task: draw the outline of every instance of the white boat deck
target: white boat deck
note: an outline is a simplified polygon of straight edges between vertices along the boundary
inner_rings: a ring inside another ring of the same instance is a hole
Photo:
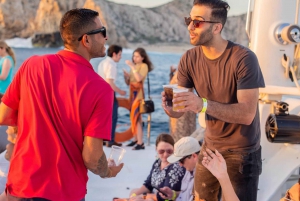
[[[112,201],[113,197],[125,198],[129,197],[129,194],[132,189],[140,187],[149,174],[152,166],[156,158],[155,144],[154,146],[153,144],[149,146],[145,145],[145,150],[140,150],[136,151],[132,150],[132,147],[127,147],[123,146],[126,150],[123,160],[124,166],[120,173],[115,178],[103,179],[93,173],[89,172],[89,179],[87,189],[86,201]],[[104,147],[107,158],[110,153],[110,148]]]
[[[127,147],[123,146],[126,150],[123,160],[124,164],[123,168],[116,178],[103,179],[99,176],[96,175],[91,172],[88,173],[89,179],[87,186],[87,190],[86,201],[111,201],[115,197],[124,198],[129,197],[129,193],[133,188],[137,188],[141,186],[147,177],[156,158],[155,145],[145,146],[145,150],[133,151],[131,147]],[[4,191],[6,180],[6,176],[9,163],[4,157],[5,151],[0,156],[0,193]],[[110,148],[104,147],[107,158],[110,153]]]

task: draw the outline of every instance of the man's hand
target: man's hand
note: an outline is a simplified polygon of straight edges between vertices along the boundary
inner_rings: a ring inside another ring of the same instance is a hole
[[[120,90],[119,93],[120,95],[125,96],[126,95],[126,91],[122,90]]]
[[[173,111],[173,108],[169,106],[166,105],[166,100],[165,93],[164,91],[162,92],[161,93],[162,99],[161,97],[162,103],[162,107],[165,111],[167,115],[173,118],[179,118],[184,114],[181,112],[177,112]]]
[[[159,190],[167,195],[167,197],[163,195],[163,194],[159,192],[159,195],[164,199],[166,199],[171,200],[173,196],[173,192],[172,189],[171,189],[168,187],[162,187],[164,188],[160,188]]]
[[[116,177],[116,175],[120,172],[124,165],[122,162],[121,164],[120,164],[117,166],[110,166],[109,168],[111,172],[110,178],[111,177]]]
[[[184,106],[186,108],[182,109],[179,109],[178,112],[183,112],[192,111],[195,113],[199,113],[202,109],[203,103],[202,99],[192,92],[180,92],[182,93],[177,93],[173,95],[173,106],[176,107]]]

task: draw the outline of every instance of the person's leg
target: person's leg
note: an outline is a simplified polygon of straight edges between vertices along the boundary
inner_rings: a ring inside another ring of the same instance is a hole
[[[205,200],[208,201],[218,201],[218,194],[220,189],[220,185],[217,179],[211,174],[209,170],[202,165],[203,153],[202,153],[205,148],[203,145],[202,148],[198,158],[198,162],[196,166],[196,169],[194,181],[195,199],[195,201]]]
[[[111,138],[111,139],[109,143],[112,144],[115,142],[115,132],[117,124],[118,116],[118,102],[115,96],[114,101],[113,107],[112,122]]]
[[[252,153],[246,154],[225,154],[223,155],[226,161],[227,169],[231,182],[240,201],[257,201],[257,196],[259,176],[262,170],[261,151],[261,147],[258,151]],[[225,201],[224,197],[222,201]]]
[[[143,135],[142,124],[140,120],[137,125],[137,140],[139,145],[142,145],[143,143]]]
[[[133,150],[141,150],[145,149],[145,147],[143,141],[143,136],[142,123],[141,116],[140,119],[137,124],[137,143],[135,147],[134,146]]]

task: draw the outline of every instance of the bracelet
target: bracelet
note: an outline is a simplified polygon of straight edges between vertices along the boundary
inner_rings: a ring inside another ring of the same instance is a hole
[[[207,99],[203,98],[202,97],[203,104],[202,108],[201,113],[205,113],[207,109],[208,104]]]
[[[173,195],[171,200],[175,201],[174,200],[176,199],[176,192],[173,190],[172,189]]]
[[[137,70],[135,69],[131,71],[133,71],[133,73],[137,73]]]
[[[132,193],[134,194],[131,194],[130,198],[133,197],[137,196],[136,195],[136,193]]]

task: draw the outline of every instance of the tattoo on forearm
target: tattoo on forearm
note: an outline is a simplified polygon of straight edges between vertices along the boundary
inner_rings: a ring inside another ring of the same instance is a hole
[[[109,170],[108,165],[105,153],[103,151],[103,153],[98,162],[97,167],[96,169],[91,169],[89,170],[93,172],[93,173],[98,175],[102,178],[110,177],[111,176],[110,173],[110,168]]]

